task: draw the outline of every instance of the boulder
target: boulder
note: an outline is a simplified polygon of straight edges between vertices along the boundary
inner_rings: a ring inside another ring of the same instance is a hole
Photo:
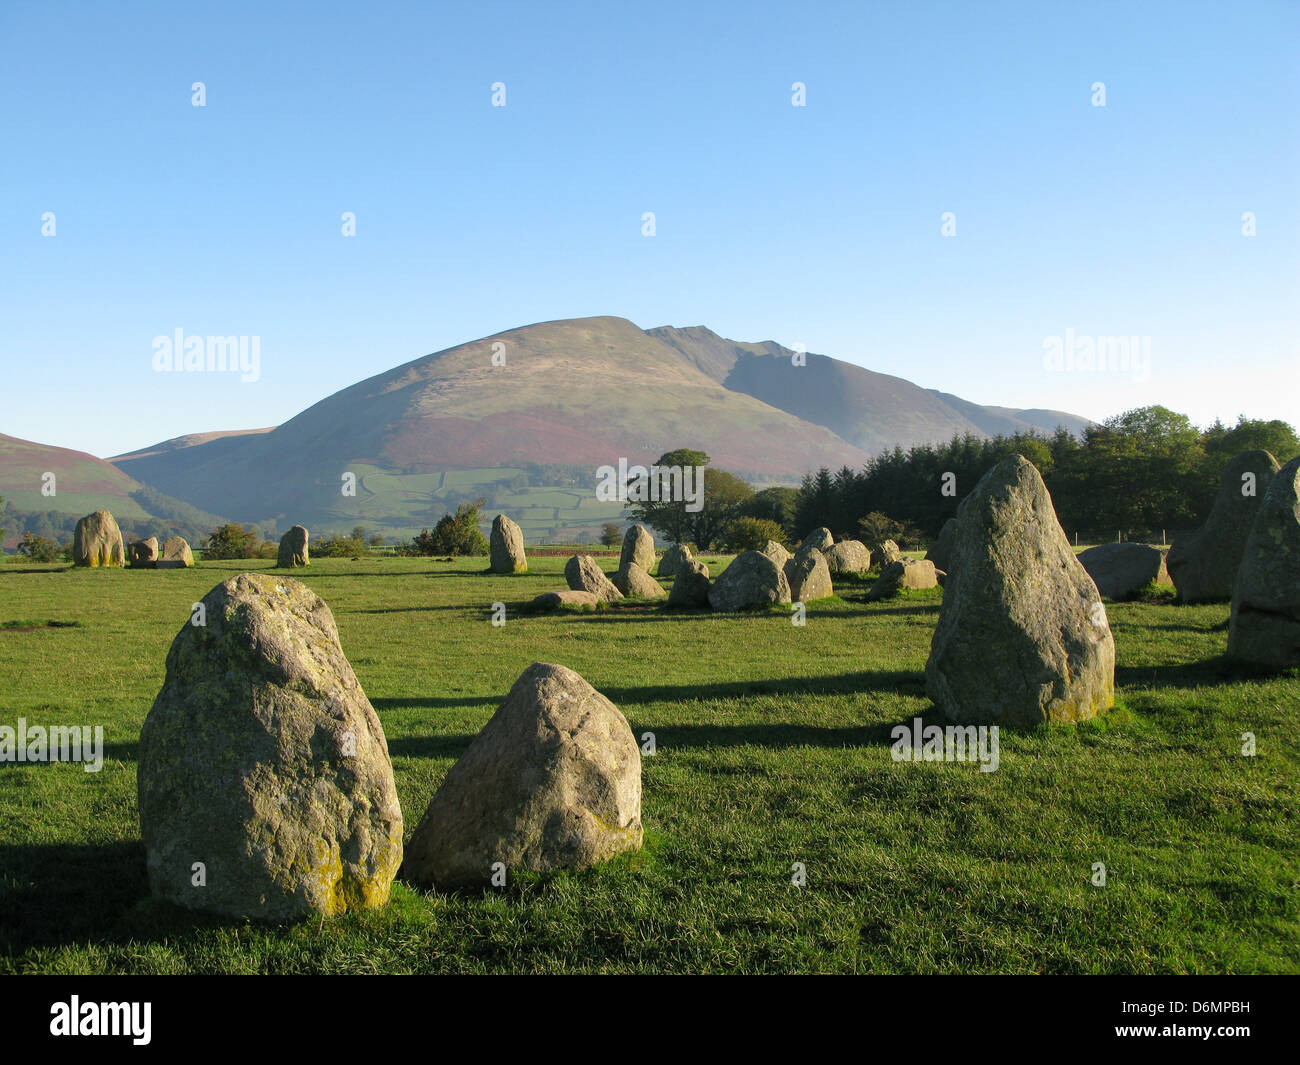
[[[959,507],[950,571],[926,670],[926,693],[954,724],[1032,726],[1045,722],[1083,721],[1113,706],[1115,648],[1105,611],[1095,584],[1075,556],[1059,524],[1048,493],[1036,468],[1021,456],[1013,454],[992,467]]]
[[[669,547],[660,558],[658,566],[658,578],[663,579],[675,577],[683,563],[691,561],[693,557],[689,547],[680,544],[676,544]]]
[[[532,609],[539,612],[556,610],[567,607],[596,608],[601,601],[598,597],[591,593],[583,591],[568,590],[545,592],[533,599],[531,605]]]
[[[880,577],[873,583],[866,596],[867,601],[876,601],[893,596],[906,589],[926,589],[938,587],[938,573],[932,561],[926,560],[898,559],[883,566]]]
[[[956,518],[950,518],[943,525],[937,538],[931,545],[925,556],[925,560],[931,561],[937,570],[948,571],[949,564],[956,527]]]
[[[1114,600],[1122,600],[1130,597],[1150,584],[1171,586],[1163,552],[1156,547],[1137,543],[1112,543],[1091,548],[1079,554],[1078,559],[1093,580],[1102,596]]]
[[[812,531],[805,537],[800,546],[800,550],[811,548],[824,552],[834,545],[834,539],[829,529],[825,527],[820,527]]]
[[[306,528],[300,525],[295,525],[283,535],[279,543],[277,559],[277,568],[290,568],[310,565],[308,545],[309,534]]]
[[[159,544],[157,538],[152,536],[144,540],[133,542],[127,546],[130,568],[154,568],[159,552]]]
[[[493,573],[505,574],[524,573],[528,568],[525,554],[523,534],[519,526],[502,512],[495,517],[492,524],[490,538],[490,568]]]
[[[106,510],[99,510],[78,520],[75,529],[73,541],[73,559],[75,565],[93,567],[121,567],[125,565],[125,547],[120,529],[112,514]]]
[[[760,550],[764,554],[773,560],[779,568],[783,568],[788,561],[793,557],[789,551],[781,544],[773,540],[768,540]]]
[[[1300,457],[1290,462],[1274,476],[1252,526],[1236,581],[1230,616],[1228,647],[1228,657],[1274,670],[1300,666]]]
[[[835,544],[823,553],[832,576],[864,573],[871,568],[871,552],[863,543],[853,540],[846,540]]]
[[[790,587],[782,568],[769,556],[759,551],[750,550],[737,555],[712,585],[709,592],[709,602],[714,610],[730,612],[767,606],[771,604],[791,602]]]
[[[667,593],[642,567],[635,563],[627,563],[614,574],[612,582],[625,597],[654,599],[665,598]]]
[[[1234,583],[1254,521],[1272,478],[1279,468],[1276,459],[1266,450],[1252,450],[1235,456],[1226,467],[1209,518],[1200,529],[1176,538],[1166,557],[1167,570],[1182,602],[1230,600]]]
[[[784,564],[784,571],[790,590],[791,600],[797,602],[810,602],[834,595],[830,571],[822,552],[816,548],[804,546]]]
[[[675,606],[708,607],[710,587],[709,570],[706,564],[694,559],[688,559],[679,565],[668,599],[668,605]]]
[[[156,568],[187,568],[193,566],[194,562],[190,546],[184,538],[179,536],[171,536],[163,543],[160,556],[156,564]]]
[[[565,570],[566,581],[572,590],[590,592],[603,602],[612,602],[623,598],[622,593],[606,576],[592,556],[583,554],[574,556],[566,563]]]
[[[404,875],[416,883],[445,890],[489,885],[497,862],[507,873],[582,869],[626,851],[639,849],[642,843],[640,750],[623,713],[575,672],[560,665],[535,663],[523,673],[492,717],[444,779],[407,846]]]
[[[335,622],[327,605],[304,584],[284,576],[247,572],[224,582],[205,595],[206,624],[185,623],[168,652],[165,681],[144,723],[139,741],[138,804],[150,886],[154,897],[177,905],[239,917],[284,920],[311,914],[330,915],[385,905],[402,856],[403,824],[383,729],[339,644]]]
[[[903,556],[896,542],[891,539],[886,539],[879,546],[879,551],[881,558],[882,566],[901,560]]]
[[[648,574],[655,567],[656,561],[653,537],[643,524],[634,524],[625,531],[620,557],[619,569],[623,569],[630,563],[634,563]]]

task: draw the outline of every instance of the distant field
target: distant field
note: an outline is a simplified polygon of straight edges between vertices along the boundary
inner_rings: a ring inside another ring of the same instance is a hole
[[[346,652],[385,726],[409,837],[439,783],[527,664],[544,660],[573,667],[624,711],[636,735],[654,731],[659,753],[643,760],[645,851],[577,875],[514,879],[506,889],[427,895],[399,882],[386,911],[277,928],[197,916],[149,902],[135,806],[138,731],[163,680],[166,651],[196,600],[222,579],[268,562],[213,562],[178,571],[81,571],[10,564],[0,569],[0,723],[104,724],[108,753],[98,775],[71,764],[0,766],[0,972],[1053,972],[1300,972],[1300,679],[1239,677],[1221,666],[1227,605],[1112,604],[1122,706],[1092,724],[1002,734],[1000,769],[982,774],[973,764],[897,763],[890,758],[891,727],[919,716],[935,721],[921,678],[941,593],[863,605],[863,583],[841,585],[842,598],[809,607],[806,627],[793,627],[785,610],[739,617],[673,613],[653,605],[567,616],[526,616],[517,605],[562,584],[563,557],[537,558],[522,577],[482,576],[484,559],[321,560],[297,574],[331,604]],[[510,604],[504,628],[489,624],[493,601]],[[806,863],[807,887],[790,885],[792,863]],[[1106,863],[1106,887],[1089,883],[1094,862]],[[1257,736],[1257,756],[1240,755],[1245,731]]]
[[[506,467],[421,474],[396,474],[360,463],[351,465],[358,478],[358,496],[332,502],[335,514],[327,523],[341,532],[358,523],[389,537],[408,539],[424,528],[431,527],[450,505],[449,499],[475,493],[488,497],[525,471]],[[588,489],[535,486],[504,493],[499,504],[485,507],[482,515],[488,522],[504,509],[519,523],[529,544],[574,538],[580,533],[596,534],[603,522],[619,520],[625,507],[619,503],[603,503],[595,498],[595,484]]]

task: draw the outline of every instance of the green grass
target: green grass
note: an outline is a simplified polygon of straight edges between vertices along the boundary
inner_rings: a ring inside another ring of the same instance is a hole
[[[802,629],[782,609],[736,617],[676,612],[646,603],[582,614],[528,615],[521,605],[563,584],[563,558],[533,558],[526,576],[482,576],[483,560],[321,560],[298,574],[331,604],[348,657],[384,723],[409,836],[439,783],[528,663],[548,660],[574,668],[621,707],[637,736],[654,731],[658,754],[643,759],[645,850],[580,874],[514,878],[508,888],[440,895],[398,883],[386,910],[276,928],[179,912],[148,900],[135,802],[137,734],[163,678],[166,650],[196,601],[222,578],[269,563],[206,562],[189,571],[92,571],[33,566],[0,568],[0,621],[54,617],[77,627],[0,631],[0,723],[104,725],[106,757],[98,775],[74,765],[0,765],[0,972],[960,972],[1295,972],[1300,969],[1300,678],[1239,675],[1222,665],[1227,605],[1110,604],[1121,707],[1087,725],[1002,733],[999,771],[981,774],[973,764],[895,763],[890,754],[892,725],[936,714],[924,694],[923,670],[941,599],[937,592],[864,605],[865,582],[841,582],[837,598],[809,605]],[[492,602],[508,603],[507,625],[491,626]],[[806,863],[807,887],[790,885],[793,862]],[[1106,887],[1091,886],[1092,863],[1106,863]],[[1256,757],[1240,754],[1245,731],[1256,735]]]

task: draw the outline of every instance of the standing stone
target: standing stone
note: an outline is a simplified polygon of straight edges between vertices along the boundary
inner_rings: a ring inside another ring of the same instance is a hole
[[[1036,468],[1021,456],[1012,454],[991,469],[959,507],[950,572],[926,670],[926,693],[953,723],[1029,727],[1046,722],[1082,721],[1105,711],[1113,704],[1115,646],[1097,588],[1075,556],[1058,521],[1048,493]]]
[[[882,563],[882,566],[901,560],[903,556],[896,542],[891,539],[886,539],[879,546]]]
[[[800,545],[800,550],[811,548],[824,552],[833,546],[835,540],[829,529],[825,527],[819,527],[808,534]]]
[[[1150,584],[1172,586],[1167,572],[1164,555],[1158,548],[1144,544],[1126,542],[1101,545],[1084,551],[1078,555],[1078,559],[1093,580],[1102,596],[1114,600],[1122,600],[1130,597]]]
[[[575,672],[560,665],[535,663],[523,673],[495,713],[450,771],[430,803],[407,848],[404,875],[419,884],[446,890],[489,885],[497,862],[503,866],[507,878],[520,871],[543,873],[559,869],[578,870],[642,846],[640,750],[627,722],[620,710]]]
[[[171,536],[163,543],[160,557],[157,562],[157,568],[187,568],[193,566],[194,562],[190,546],[184,538],[179,536]]]
[[[708,607],[710,586],[708,565],[694,559],[688,559],[679,566],[668,599],[668,605],[675,606]]]
[[[659,561],[657,575],[661,580],[675,577],[683,563],[691,561],[693,557],[688,546],[680,544],[675,544],[666,549]]]
[[[876,601],[896,595],[903,590],[927,589],[937,587],[938,583],[938,572],[933,562],[926,560],[899,559],[888,563],[883,567],[880,575],[869,590],[866,597],[866,601]]]
[[[1291,461],[1273,477],[1264,500],[1256,516],[1244,552],[1231,607],[1228,647],[1228,657],[1273,669],[1282,669],[1300,666],[1300,457]]]
[[[1266,450],[1253,450],[1234,456],[1224,471],[1218,493],[1207,521],[1200,529],[1177,538],[1167,554],[1167,569],[1181,600],[1188,603],[1230,599],[1247,540],[1272,478],[1279,469],[1276,459]]]
[[[309,565],[308,531],[304,526],[295,525],[282,536],[279,545],[277,559],[277,568],[291,568]]]
[[[835,544],[823,553],[832,576],[864,573],[871,568],[871,551],[859,541],[846,540]]]
[[[383,729],[339,644],[335,622],[327,605],[304,584],[284,576],[244,573],[217,586],[204,597],[206,625],[184,624],[168,652],[165,682],[144,723],[139,742],[138,800],[150,885],[153,897],[186,907],[241,917],[283,920],[310,914],[330,915],[385,905],[402,856],[402,818]],[[194,863],[202,863],[203,886],[196,885]]]
[[[648,574],[655,567],[656,561],[653,537],[643,524],[634,524],[626,530],[622,544],[619,566],[620,570],[633,562]]]
[[[130,568],[154,568],[158,557],[159,545],[157,538],[152,536],[144,540],[135,542],[128,545],[128,552]]]
[[[760,550],[781,568],[793,557],[789,551],[781,544],[773,540],[768,540]]]
[[[503,513],[495,517],[492,524],[490,539],[490,568],[492,572],[502,574],[526,573],[528,567],[525,555],[523,534],[519,526]]]
[[[956,527],[956,518],[950,518],[943,525],[938,536],[925,555],[925,559],[932,562],[937,570],[948,571]]]
[[[565,578],[571,590],[590,592],[603,602],[612,602],[623,598],[622,593],[606,576],[592,556],[583,554],[573,556],[565,565]]]
[[[666,597],[667,593],[645,570],[635,563],[628,563],[617,571],[612,579],[612,583],[625,597],[656,599]]]
[[[789,585],[791,600],[795,602],[810,602],[834,595],[830,571],[823,554],[817,548],[804,546],[784,564],[784,572]]]
[[[714,610],[729,612],[791,602],[790,587],[782,568],[770,557],[762,552],[751,550],[737,555],[712,585],[709,592],[709,602]]]
[[[125,548],[120,528],[111,513],[106,510],[99,510],[78,520],[75,529],[73,543],[73,557],[75,565],[93,567],[123,567],[125,563]]]

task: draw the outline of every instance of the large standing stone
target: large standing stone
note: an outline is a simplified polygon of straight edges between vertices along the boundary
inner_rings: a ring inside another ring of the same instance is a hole
[[[925,556],[925,560],[931,561],[937,570],[948,571],[956,527],[956,518],[950,518],[943,525],[937,538],[931,545]]]
[[[800,550],[811,548],[824,552],[834,545],[834,539],[829,529],[825,527],[819,527],[808,534],[801,543]]]
[[[706,564],[694,559],[688,559],[678,567],[668,599],[668,605],[675,606],[708,607],[710,586],[709,570]]]
[[[564,568],[566,581],[572,590],[590,592],[603,602],[612,602],[623,598],[622,594],[603,572],[593,557],[585,554],[572,556]]]
[[[519,526],[503,513],[495,517],[492,524],[490,539],[490,568],[492,572],[503,574],[523,573],[527,571],[523,534]]]
[[[658,566],[658,576],[661,580],[675,577],[683,563],[691,561],[693,557],[689,547],[679,544],[674,544],[668,548],[660,558]]]
[[[813,547],[804,546],[786,562],[783,568],[790,590],[791,600],[797,602],[810,602],[834,595],[830,570],[821,551]]]
[[[542,873],[558,869],[578,870],[642,845],[640,749],[622,712],[574,671],[558,665],[535,663],[522,674],[498,709],[450,771],[430,803],[407,848],[404,875],[418,883],[446,890],[488,885],[499,862],[507,875],[523,870]]]
[[[769,539],[759,551],[773,560],[778,567],[784,568],[785,564],[793,557],[789,551],[781,544],[773,540]]]
[[[665,598],[668,593],[641,567],[635,563],[627,563],[614,574],[612,582],[623,595],[630,598],[645,598],[652,599]]]
[[[1093,580],[1102,596],[1114,600],[1129,598],[1146,586],[1152,584],[1168,586],[1172,584],[1168,575],[1163,552],[1150,545],[1127,542],[1100,545],[1079,553],[1078,559]]]
[[[1300,666],[1300,458],[1293,459],[1274,476],[1252,526],[1237,579],[1230,616],[1228,655],[1232,658],[1275,669]]]
[[[335,622],[327,605],[304,584],[284,576],[244,573],[222,583],[204,597],[205,625],[186,623],[169,648],[165,681],[140,735],[138,785],[140,822],[153,896],[182,906],[235,916],[282,920],[311,913],[332,914],[384,905],[402,856],[402,819],[383,729],[339,645]]]
[[[75,565],[93,567],[121,567],[125,565],[125,547],[120,529],[112,514],[106,510],[99,510],[78,520],[75,529],[73,543],[73,557]]]
[[[863,573],[871,568],[871,551],[859,541],[845,540],[837,543],[823,553],[831,574],[835,576]]]
[[[279,544],[277,560],[277,568],[289,568],[305,566],[309,566],[308,531],[304,526],[295,525],[282,536]]]
[[[879,546],[882,564],[882,566],[901,560],[903,556],[896,542],[891,539],[886,539]]]
[[[625,531],[620,557],[619,570],[634,562],[648,574],[655,567],[656,561],[653,537],[643,524],[634,524]]]
[[[791,602],[790,587],[782,568],[770,557],[762,552],[751,550],[737,555],[712,585],[709,592],[709,602],[714,610],[731,612],[773,604]]]
[[[154,568],[158,558],[159,544],[156,537],[151,536],[144,540],[130,543],[128,549],[129,564],[133,568]]]
[[[926,560],[899,559],[888,563],[883,567],[880,577],[873,583],[866,596],[867,601],[876,601],[896,595],[903,590],[917,590],[938,587],[938,572],[933,562]]]
[[[1198,602],[1230,599],[1247,540],[1271,479],[1279,468],[1276,459],[1266,450],[1252,450],[1235,456],[1226,467],[1209,518],[1200,529],[1177,538],[1168,552],[1167,569],[1182,602]]]
[[[960,506],[949,576],[926,670],[926,692],[952,722],[1027,727],[1045,722],[1079,721],[1103,712],[1113,704],[1115,645],[1096,586],[1076,558],[1057,519],[1049,495],[1035,466],[1017,454],[994,465]]]
[[[194,562],[191,547],[183,537],[177,536],[171,536],[163,543],[160,556],[156,563],[157,568],[187,568],[193,566]]]

